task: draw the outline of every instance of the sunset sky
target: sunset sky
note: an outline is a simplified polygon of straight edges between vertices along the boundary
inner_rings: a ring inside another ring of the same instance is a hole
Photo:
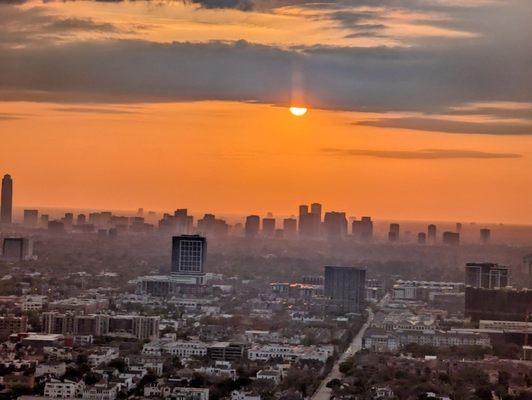
[[[45,2],[0,0],[0,174],[10,173],[15,181],[15,206],[172,210],[179,207],[221,213],[292,214],[300,203],[322,202],[327,210],[346,210],[350,216],[371,215],[377,218],[454,220],[532,224],[532,2],[524,0],[261,0],[91,1]],[[289,105],[308,106],[309,112],[300,118],[289,113]]]

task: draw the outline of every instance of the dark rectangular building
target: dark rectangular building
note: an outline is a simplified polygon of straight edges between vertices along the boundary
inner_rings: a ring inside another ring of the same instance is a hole
[[[494,289],[503,288],[509,285],[510,281],[510,276],[508,267],[499,265],[495,263],[467,263],[465,271],[465,282],[466,286],[477,288]]]
[[[198,235],[181,235],[172,237],[172,261],[171,270],[172,274],[203,274],[204,270],[204,264],[206,259],[207,243],[206,238]]]
[[[6,238],[3,240],[2,251],[2,258],[11,261],[21,261],[26,260],[31,258],[33,254],[33,241],[28,238]]]
[[[360,313],[364,308],[366,270],[361,268],[337,266],[325,266],[324,295],[331,299],[333,305],[337,312],[341,314],[352,313]]]
[[[532,308],[532,290],[517,290],[508,288],[506,289],[491,289],[469,287],[466,288],[465,297],[465,316],[476,322],[480,320],[517,321],[525,321],[527,314]]]

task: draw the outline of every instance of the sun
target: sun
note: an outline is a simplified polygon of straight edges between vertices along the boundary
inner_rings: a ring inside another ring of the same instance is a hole
[[[297,107],[293,106],[289,108],[290,113],[295,116],[302,116],[306,114],[307,112],[307,108],[303,107]]]

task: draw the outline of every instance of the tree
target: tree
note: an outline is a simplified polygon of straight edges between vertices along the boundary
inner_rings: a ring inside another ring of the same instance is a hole
[[[84,381],[86,385],[93,385],[99,382],[101,378],[101,376],[92,372],[90,372],[85,375]]]
[[[120,358],[115,358],[117,359],[113,359],[109,364],[109,367],[117,369],[120,373],[123,373],[126,369],[126,364],[124,360]]]

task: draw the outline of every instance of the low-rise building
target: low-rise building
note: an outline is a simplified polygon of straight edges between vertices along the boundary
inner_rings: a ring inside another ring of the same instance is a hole
[[[82,396],[83,400],[114,400],[117,398],[119,390],[119,385],[116,383],[98,383],[85,389]]]
[[[379,328],[368,328],[365,333],[362,340],[362,348],[375,352],[393,352],[398,350],[400,346],[399,339],[394,333],[388,332],[383,329]]]
[[[56,363],[47,363],[37,364],[35,371],[35,377],[39,377],[47,375],[53,376],[57,378],[63,376],[66,372],[66,364],[63,362],[58,362]]]
[[[241,391],[236,390],[231,392],[231,400],[261,400],[261,396],[252,392],[246,391]]]
[[[236,381],[237,376],[236,369],[232,368],[231,362],[227,361],[216,361],[214,366],[210,367],[204,367],[196,369],[196,371],[202,373],[218,377],[222,377],[231,379]]]
[[[282,379],[281,373],[279,370],[269,369],[265,369],[263,370],[259,370],[256,375],[256,379],[273,381],[272,382],[276,385],[278,385],[281,381],[281,377]]]
[[[93,353],[88,356],[88,362],[91,367],[96,367],[103,364],[106,364],[119,357],[119,352],[117,348],[109,347],[101,347],[96,349]]]
[[[248,358],[253,361],[266,361],[278,358],[289,361],[304,360],[315,360],[323,362],[326,362],[329,357],[332,356],[334,350],[333,346],[328,345],[324,346],[303,346],[299,345],[295,346],[270,344],[266,345],[257,345],[257,344],[248,349]]]
[[[164,382],[158,382],[158,383],[144,386],[144,397],[155,397],[167,399],[168,398],[175,400],[209,400],[209,388],[197,388],[173,386],[174,385]]]
[[[85,386],[82,380],[78,382],[67,380],[62,381],[55,379],[53,379],[45,384],[44,393],[44,397],[50,399],[72,399],[79,398],[82,394]]]

